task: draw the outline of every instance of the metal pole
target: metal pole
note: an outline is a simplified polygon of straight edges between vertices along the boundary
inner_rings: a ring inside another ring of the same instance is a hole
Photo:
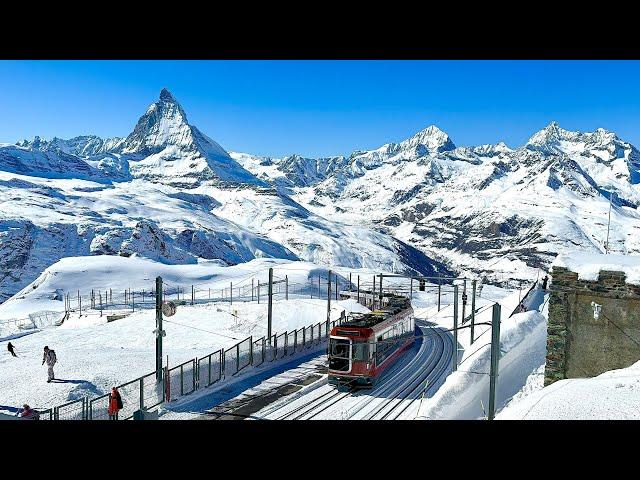
[[[462,301],[463,299],[462,306],[462,318],[461,316],[462,321],[463,325],[466,319],[465,315],[466,309],[466,279],[464,279],[463,282],[463,290]]]
[[[288,275],[285,275],[285,299],[288,300],[289,285],[288,284]]]
[[[353,283],[352,285],[352,274],[350,271],[349,276],[349,291],[351,291],[352,287]]]
[[[338,293],[339,287],[338,280],[338,276],[336,273],[335,278],[335,296],[336,302],[338,299]]]
[[[437,305],[438,313],[441,309],[441,282],[439,278],[438,291],[438,300]]]
[[[192,285],[191,288],[192,298],[191,305],[194,305],[195,296],[194,285]]]
[[[258,279],[257,292],[257,302],[259,305],[260,301],[260,283]]]
[[[327,332],[329,327],[330,322],[331,302],[331,269],[330,271],[329,269],[327,279],[328,277],[327,298],[327,313],[326,324]]]
[[[269,268],[269,274],[268,297],[268,317],[267,336],[268,334],[270,344],[271,344],[272,330],[272,310],[273,288],[273,268]]]
[[[99,294],[99,299],[100,313],[100,317],[102,317],[102,296],[100,291]]]
[[[373,282],[372,301],[372,310],[375,310],[375,305],[376,287],[376,279],[374,274],[373,278]]]
[[[318,299],[322,298],[321,297],[321,278],[319,273],[318,278]]]
[[[132,292],[132,310],[134,313],[135,309],[135,292]]]
[[[233,299],[233,284],[234,283],[230,282],[230,305],[232,305]]]
[[[164,333],[162,326],[162,300],[163,284],[162,279],[159,275],[156,279],[156,352],[156,378],[159,382],[162,378],[162,340]]]
[[[612,192],[608,192],[610,193],[610,201],[608,219],[607,234],[607,238],[605,244],[605,253],[608,254],[609,252],[609,240],[610,222],[612,203]]]
[[[412,301],[413,287],[413,276],[410,281],[410,298]]]
[[[474,336],[475,314],[475,306],[477,282],[478,281],[474,280],[472,282],[472,302],[471,306],[472,310],[471,315],[470,341],[470,344],[473,344],[474,340]]]
[[[458,361],[458,286],[454,284],[454,312],[453,314],[454,318],[453,320],[454,328],[453,337],[454,335],[453,358],[453,371],[457,371]]]
[[[254,299],[254,280],[252,277],[251,297],[251,301],[255,300]]]
[[[384,275],[380,274],[379,294],[379,308],[382,308],[383,306],[383,285],[382,287],[383,276]]]
[[[490,381],[489,403],[488,420],[493,420],[495,416],[495,406],[496,384],[498,375],[499,365],[500,341],[500,327],[501,307],[499,303],[493,304],[492,327],[491,354]]]
[[[358,274],[357,279],[357,300],[359,304],[360,302],[360,278]]]

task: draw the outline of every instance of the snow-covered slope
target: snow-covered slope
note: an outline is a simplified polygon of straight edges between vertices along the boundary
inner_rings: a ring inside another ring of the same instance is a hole
[[[259,174],[313,212],[352,225],[366,224],[403,241],[434,257],[444,259],[450,268],[483,275],[496,282],[535,277],[538,267],[547,268],[556,255],[574,249],[592,253],[604,252],[610,195],[612,200],[610,251],[627,254],[640,251],[640,153],[634,146],[601,128],[592,133],[570,132],[552,123],[519,148],[511,149],[503,143],[473,147],[456,147],[446,133],[432,126],[402,142],[386,144],[376,150],[355,152],[347,158],[342,157],[328,173],[319,177],[309,165],[314,165],[313,159],[297,158],[298,167],[291,164],[291,156],[286,170],[280,167],[283,161],[233,154],[234,158],[242,158],[247,169]],[[304,180],[299,173],[311,170]],[[326,160],[317,158],[315,165],[320,165]]]
[[[609,371],[593,378],[560,380],[542,389],[543,372],[534,372],[530,377],[526,390],[535,390],[527,395],[525,390],[513,399],[495,418],[501,420],[520,419],[535,420],[636,420],[640,419],[640,361],[624,369]]]
[[[165,88],[126,138],[103,139],[93,136],[46,140],[37,137],[31,141],[0,145],[0,250],[0,301],[4,300],[32,281],[47,267],[61,258],[86,255],[139,255],[169,264],[195,263],[200,259],[219,260],[224,264],[235,264],[263,257],[312,260],[327,265],[375,268],[391,271],[415,271],[424,273],[449,272],[444,266],[416,249],[390,236],[365,226],[351,228],[312,212],[248,171],[220,146],[189,123],[183,108]],[[339,159],[314,160],[302,166],[292,157],[280,163],[283,175],[296,173],[298,181],[319,182],[341,165]]]

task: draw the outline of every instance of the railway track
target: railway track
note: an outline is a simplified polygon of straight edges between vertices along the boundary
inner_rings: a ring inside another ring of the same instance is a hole
[[[425,393],[433,392],[438,388],[450,365],[453,343],[451,335],[442,329],[422,321],[420,327],[424,336],[415,355],[407,362],[395,364],[381,378],[379,383],[371,390],[352,389],[344,392],[329,386],[326,382],[312,389],[317,395],[305,402],[304,397],[313,394],[310,392],[264,413],[263,418],[283,420],[337,419],[398,419]],[[302,404],[289,407],[302,399]],[[280,410],[285,410],[283,414],[275,416]],[[338,407],[340,412],[337,417]]]

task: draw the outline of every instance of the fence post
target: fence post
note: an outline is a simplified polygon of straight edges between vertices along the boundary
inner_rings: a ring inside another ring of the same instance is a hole
[[[185,395],[184,394],[184,386],[183,369],[183,365],[184,364],[180,365],[180,376],[181,396]]]
[[[239,362],[240,364],[239,357],[239,347],[240,343],[236,344],[236,374],[239,370]]]
[[[254,348],[253,347],[253,343],[252,336],[250,336],[250,365],[253,365],[253,352]]]
[[[140,410],[143,410],[144,408],[144,377],[141,377],[140,380]]]

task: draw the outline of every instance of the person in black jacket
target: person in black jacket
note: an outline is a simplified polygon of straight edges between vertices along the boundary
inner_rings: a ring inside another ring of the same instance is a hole
[[[548,277],[546,274],[544,278],[543,277],[542,288],[543,290],[547,290]]]
[[[13,357],[17,357],[17,354],[15,353],[13,344],[10,341],[7,346],[7,350],[11,353]]]

